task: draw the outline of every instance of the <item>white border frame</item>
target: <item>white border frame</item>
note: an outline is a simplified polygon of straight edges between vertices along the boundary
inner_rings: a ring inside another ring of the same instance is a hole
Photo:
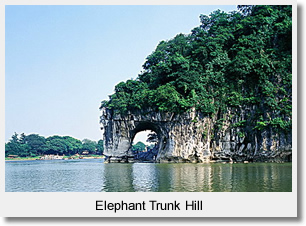
[[[5,0],[0,2],[0,26],[1,30],[0,47],[1,50],[5,50],[5,5],[118,5],[122,4],[127,5],[208,5],[212,3],[221,5],[234,4],[285,4],[292,5],[293,13],[293,131],[292,135],[293,139],[292,180],[292,192],[226,192],[222,193],[216,192],[190,192],[186,193],[174,192],[159,192],[144,193],[128,192],[114,193],[116,192],[102,193],[95,192],[89,193],[77,193],[73,192],[69,193],[56,192],[52,193],[16,192],[5,192],[5,187],[4,132],[5,112],[4,108],[5,104],[5,63],[5,52],[1,51],[0,60],[1,85],[0,90],[1,96],[0,100],[1,108],[0,112],[2,129],[0,130],[1,140],[0,171],[0,194],[1,216],[10,217],[125,217],[297,217],[297,39],[297,5],[295,1],[265,1],[261,0],[253,1],[248,1],[216,0],[208,4],[204,1],[199,0],[179,1],[169,0],[163,1],[159,0],[155,1],[151,0],[142,1],[138,0],[125,1],[87,0],[76,0],[72,1],[62,0]],[[204,209],[201,211],[152,211],[149,209],[145,211],[119,211],[115,213],[112,211],[96,211],[96,200],[106,200],[110,202],[119,202],[123,200],[126,202],[139,202],[153,200],[168,202],[177,201],[183,203],[187,200],[203,200]]]

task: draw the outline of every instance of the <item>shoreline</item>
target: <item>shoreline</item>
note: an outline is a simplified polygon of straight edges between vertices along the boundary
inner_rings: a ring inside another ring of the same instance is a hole
[[[22,161],[37,161],[58,160],[77,160],[96,159],[105,159],[104,163],[110,163],[108,164],[117,163],[126,163],[124,162],[110,161],[112,162],[107,161],[107,157],[103,155],[101,156],[66,156],[62,158],[45,158],[47,159],[42,158],[42,156],[31,157],[15,158],[5,158],[5,162]],[[219,160],[210,160],[212,161],[204,162],[197,162],[199,163],[193,162],[168,162],[171,163],[181,163],[202,164],[215,164],[219,163],[226,164],[236,164],[240,163],[244,164],[261,163],[292,163],[292,161],[239,161]],[[132,162],[128,162],[128,164],[139,163],[147,163],[145,162],[139,161],[130,161]],[[161,163],[159,162],[147,162],[149,163]]]
[[[250,162],[246,161],[240,162],[236,162],[218,161],[210,161],[212,162],[198,163],[174,163],[175,164],[230,164],[228,165],[237,164],[250,164],[250,165],[258,163],[266,163],[277,164],[292,163],[291,161],[281,162],[267,162],[269,161],[263,162]],[[62,159],[47,159],[43,160],[37,159],[5,159],[5,162],[12,162],[19,161],[17,162],[28,161],[36,161],[36,160],[40,161],[44,161],[59,160],[59,161],[63,160],[67,161],[68,160],[79,160],[98,159],[104,159],[104,157],[86,157],[84,158],[80,158]],[[128,163],[125,164],[143,163],[147,163],[145,162],[130,162]],[[109,163],[105,161],[104,163],[107,164],[117,164],[114,162]],[[157,164],[165,164],[163,163],[154,163]],[[173,163],[165,163],[168,164],[174,164]],[[119,164],[123,164],[121,163],[116,163]],[[152,161],[151,163],[153,163]]]
[[[41,161],[58,160],[74,160],[91,159],[103,159],[106,157],[102,156],[96,157],[90,156],[92,157],[73,158],[66,157],[68,158],[66,159],[67,158],[57,159],[40,159],[40,157],[26,158],[21,159],[19,158],[13,159],[9,159],[5,158],[5,161],[33,161]]]

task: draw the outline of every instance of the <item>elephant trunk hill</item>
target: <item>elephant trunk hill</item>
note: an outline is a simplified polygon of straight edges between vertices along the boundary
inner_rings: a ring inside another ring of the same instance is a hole
[[[101,101],[101,125],[105,147],[104,154],[108,156],[110,161],[132,161],[136,158],[131,148],[134,137],[139,131],[152,130],[157,134],[157,144],[150,154],[153,162],[207,162],[216,160],[231,161],[263,161],[276,162],[291,161],[292,150],[292,6],[262,6],[255,6],[238,6],[238,11],[226,13],[219,10],[212,12],[209,16],[200,15],[201,25],[193,29],[189,35],[180,34],[167,41],[161,41],[154,52],[146,58],[142,71],[135,80],[129,80],[116,85],[114,94],[110,95],[109,100]]]

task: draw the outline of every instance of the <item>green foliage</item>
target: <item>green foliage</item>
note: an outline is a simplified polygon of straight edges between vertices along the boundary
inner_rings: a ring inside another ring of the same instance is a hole
[[[23,134],[21,134],[21,143],[24,143],[28,145],[31,150],[31,153],[35,155],[40,155],[45,152],[47,148],[46,143],[46,141],[44,137],[40,136],[37,134],[31,134],[27,136],[26,136]]]
[[[196,117],[193,119],[192,120],[193,123],[197,123],[198,122],[198,118]]]
[[[286,121],[281,118],[282,117],[278,117],[273,119],[270,121],[270,123],[272,126],[272,127],[280,129],[291,129],[291,121]]]
[[[267,126],[269,122],[267,121],[257,121],[255,127],[254,128],[260,131],[265,129]]]
[[[237,92],[231,92],[229,96],[227,97],[227,101],[230,106],[238,107],[238,106],[242,104],[244,99],[241,93]]]
[[[138,142],[134,145],[132,145],[132,151],[133,153],[137,153],[141,152],[146,151],[146,145],[140,141]]]
[[[218,130],[221,129],[224,123],[225,119],[223,118],[221,118],[217,120],[216,121],[215,125]]]
[[[241,138],[245,137],[245,133],[244,133],[240,131],[238,133],[237,131],[237,135],[240,137],[238,138]]]
[[[63,138],[64,142],[67,147],[67,153],[68,151],[69,155],[72,155],[78,153],[84,148],[81,141],[72,137],[68,136],[64,136]]]
[[[56,153],[60,155],[68,155],[68,148],[64,140],[60,138],[57,137],[59,136],[55,136],[47,138],[46,146],[47,144],[47,150],[45,154],[51,154]]]
[[[233,128],[238,127],[244,127],[246,123],[246,120],[242,120],[236,123],[232,124],[232,127],[235,127]]]
[[[5,156],[13,155],[17,155],[20,157],[27,157],[44,155],[48,154],[61,155],[66,155],[70,156],[76,154],[82,154],[83,151],[89,151],[89,154],[103,154],[104,149],[103,144],[103,140],[99,140],[97,144],[97,142],[86,139],[82,142],[79,140],[69,136],[59,136],[57,135],[46,138],[37,134],[24,135],[26,134],[22,133],[19,137],[16,132],[9,141],[5,145]]]
[[[292,7],[287,5],[238,5],[238,11],[228,13],[217,10],[208,15],[200,15],[201,25],[193,29],[189,35],[179,34],[169,40],[160,42],[153,53],[148,56],[143,66],[143,71],[137,79],[119,83],[115,88],[115,93],[111,95],[108,101],[103,101],[100,107],[106,107],[113,110],[114,114],[122,114],[148,108],[157,111],[162,111],[178,113],[187,111],[193,108],[207,115],[223,114],[228,107],[237,108],[256,106],[255,110],[260,111],[261,115],[265,115],[265,120],[259,120],[255,118],[248,120],[245,125],[261,131],[269,126],[282,130],[289,130],[291,125],[292,95]],[[268,113],[273,116],[268,118]]]
[[[97,154],[98,154],[102,155],[104,151],[104,141],[100,139],[97,144]]]
[[[97,141],[96,143],[96,141],[92,141],[88,139],[84,139],[82,142],[82,150],[84,151],[88,151],[90,155],[91,154],[96,154]]]
[[[154,100],[158,108],[158,110],[163,111],[168,111],[172,112],[176,109],[178,102],[179,104],[180,94],[176,91],[175,87],[168,83],[169,84],[163,85],[157,88],[156,93],[157,94]]]

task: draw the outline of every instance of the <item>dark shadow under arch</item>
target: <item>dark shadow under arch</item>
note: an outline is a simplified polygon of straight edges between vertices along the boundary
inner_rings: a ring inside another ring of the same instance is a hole
[[[154,131],[157,135],[159,141],[161,137],[161,130],[159,126],[155,123],[153,122],[149,122],[143,121],[145,122],[138,122],[135,128],[135,129],[130,131],[131,143],[134,139],[136,134],[143,131],[148,130]]]
[[[146,121],[141,121],[143,122],[139,122],[135,123],[135,129],[131,130],[130,133],[131,140],[130,141],[130,149],[132,148],[132,144],[135,137],[137,133],[148,130],[155,132],[157,135],[157,142],[155,146],[155,150],[151,150],[155,153],[151,154],[155,156],[152,160],[153,161],[155,161],[157,154],[158,153],[160,148],[160,144],[163,139],[162,138],[162,134],[161,129],[157,123]]]

